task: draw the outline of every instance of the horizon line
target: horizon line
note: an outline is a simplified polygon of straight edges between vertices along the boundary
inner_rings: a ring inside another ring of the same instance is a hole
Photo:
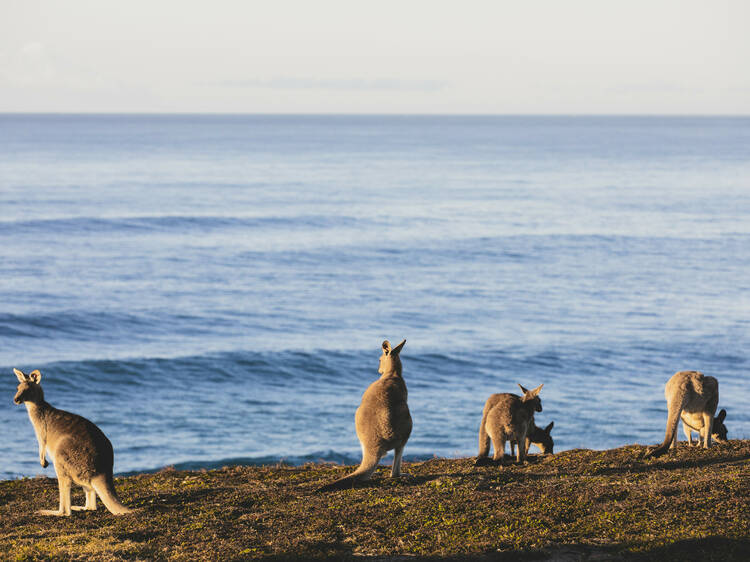
[[[646,118],[650,117],[699,118],[750,118],[750,113],[416,113],[394,112],[258,112],[192,111],[58,111],[10,111],[0,110],[0,115],[5,116],[19,115],[38,116],[149,116],[230,116],[281,117],[573,117]]]

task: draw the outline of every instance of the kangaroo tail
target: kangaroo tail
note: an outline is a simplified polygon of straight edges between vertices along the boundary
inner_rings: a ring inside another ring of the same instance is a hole
[[[331,483],[323,486],[315,490],[315,493],[319,493],[337,490],[349,489],[354,487],[357,483],[369,480],[376,467],[382,455],[378,455],[370,452],[365,452],[361,464],[354,472]]]
[[[678,400],[668,403],[668,416],[664,441],[657,447],[646,454],[645,458],[660,456],[667,452],[675,436],[677,429],[680,416],[685,404],[686,397],[682,397]]]
[[[489,456],[490,442],[490,438],[487,432],[486,427],[486,423],[488,415],[489,408],[485,408],[482,418],[479,430],[479,446],[478,457],[480,458]]]
[[[116,493],[114,486],[113,478],[111,473],[104,475],[99,475],[91,479],[91,484],[106,507],[112,514],[116,515],[125,514],[133,511],[121,503]]]

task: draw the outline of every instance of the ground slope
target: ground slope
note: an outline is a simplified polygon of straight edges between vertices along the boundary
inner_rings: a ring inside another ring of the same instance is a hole
[[[351,467],[312,465],[300,467],[231,467],[203,472],[165,471],[116,479],[122,502],[138,510],[133,514],[114,518],[100,503],[98,512],[74,512],[70,518],[43,517],[33,511],[58,506],[56,479],[39,478],[0,482],[0,559],[59,559],[94,560],[129,559],[169,560],[273,558],[405,559],[428,558],[596,560],[619,559],[662,559],[750,560],[750,441],[732,441],[706,450],[684,445],[661,459],[642,459],[647,448],[635,445],[607,451],[573,450],[546,457],[532,457],[526,466],[505,465],[475,467],[473,459],[441,459],[405,464],[406,476],[392,481],[385,467],[377,471],[372,482],[352,490],[314,494],[314,489],[350,471]],[[73,504],[83,504],[83,494],[76,488]]]

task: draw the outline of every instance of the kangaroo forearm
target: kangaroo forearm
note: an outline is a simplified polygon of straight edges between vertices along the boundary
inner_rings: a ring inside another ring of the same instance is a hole
[[[48,465],[45,455],[46,451],[46,444],[40,441],[39,446],[39,460],[42,467],[47,467]]]

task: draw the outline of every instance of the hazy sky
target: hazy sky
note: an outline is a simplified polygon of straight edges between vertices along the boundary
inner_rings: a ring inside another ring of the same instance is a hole
[[[750,0],[712,0],[535,0],[495,1],[381,0],[244,0],[0,0],[0,111],[107,112],[389,113],[750,114]]]

